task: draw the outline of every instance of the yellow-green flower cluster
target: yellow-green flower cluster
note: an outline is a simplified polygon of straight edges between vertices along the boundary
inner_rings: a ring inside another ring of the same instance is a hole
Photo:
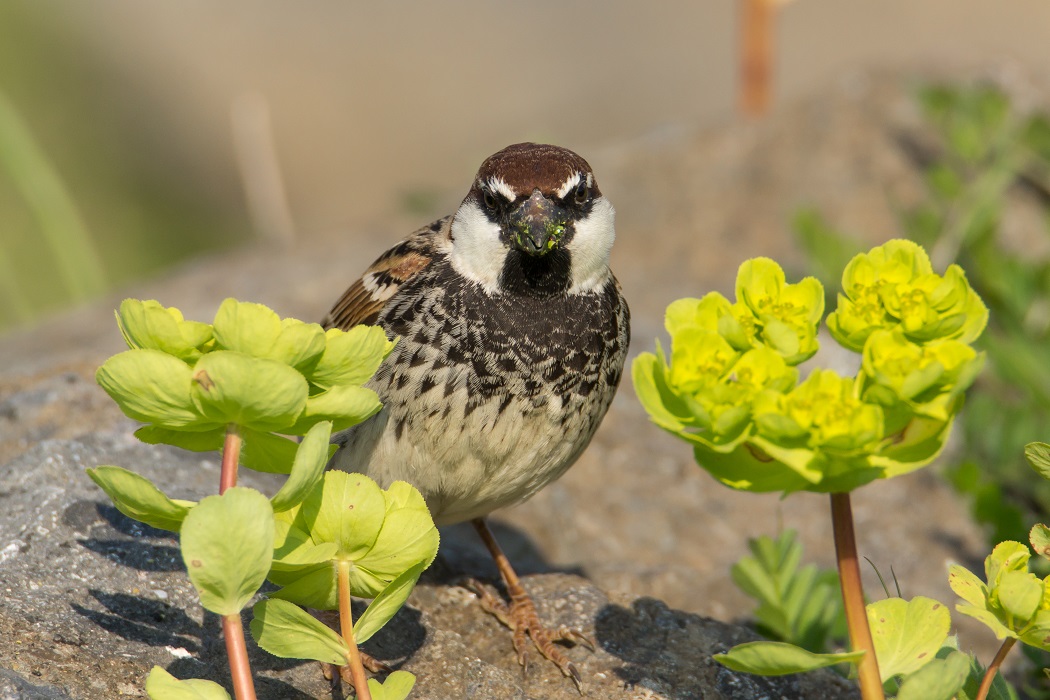
[[[863,354],[862,369],[856,377],[844,378],[829,370],[816,369],[799,385],[795,366],[817,352],[817,328],[823,312],[823,288],[814,278],[789,285],[779,265],[763,257],[745,262],[738,272],[735,303],[716,293],[676,301],[667,308],[666,328],[671,338],[671,355],[643,353],[633,365],[636,392],[655,423],[693,444],[698,462],[726,485],[754,491],[842,491],[921,467],[940,452],[965,390],[978,373],[984,357],[968,346],[984,327],[988,313],[956,266],[942,277],[933,273],[926,253],[912,242],[894,241],[853,259],[843,275],[847,294],[840,296],[840,308],[828,318],[837,341]]]
[[[762,391],[785,392],[797,383],[798,372],[793,366],[817,352],[816,327],[824,307],[821,284],[811,277],[798,284],[787,284],[782,269],[770,259],[754,259],[742,265],[738,279],[740,298],[735,304],[716,292],[699,299],[680,299],[669,306],[664,324],[671,337],[670,364],[663,356],[647,355],[639,359],[649,370],[635,376],[654,376],[668,399],[662,425],[689,439],[711,447],[724,447],[740,440],[751,419],[750,407],[754,397]]]
[[[920,246],[908,240],[892,240],[852,259],[844,270],[837,308],[827,319],[828,329],[838,342],[849,349],[860,352],[870,335],[878,330],[900,330],[906,339],[920,343],[949,339],[971,344],[981,333],[987,321],[988,310],[970,285],[959,265],[951,265],[943,276],[934,273],[928,255]]]

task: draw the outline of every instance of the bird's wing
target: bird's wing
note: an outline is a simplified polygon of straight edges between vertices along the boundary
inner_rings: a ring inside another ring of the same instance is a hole
[[[451,216],[447,216],[415,232],[379,257],[365,272],[362,277],[351,285],[321,322],[324,328],[337,328],[345,330],[359,324],[374,324],[387,301],[410,279],[426,268],[440,249],[447,246],[450,234]]]

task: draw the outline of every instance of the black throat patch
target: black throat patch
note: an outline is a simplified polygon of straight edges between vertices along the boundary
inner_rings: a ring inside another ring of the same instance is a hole
[[[562,248],[556,248],[545,255],[538,257],[532,256],[512,247],[506,257],[499,279],[500,288],[509,293],[532,297],[543,298],[555,296],[565,293],[569,289],[571,282],[571,254]]]

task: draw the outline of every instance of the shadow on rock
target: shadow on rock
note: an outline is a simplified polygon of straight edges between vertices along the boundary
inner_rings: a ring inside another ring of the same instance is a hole
[[[175,533],[153,527],[133,519],[125,515],[112,505],[97,503],[97,511],[102,520],[115,530],[126,535],[137,538],[145,538],[153,540],[166,540],[177,543],[177,537]]]
[[[167,646],[183,648],[192,653],[200,652],[201,626],[189,617],[185,612],[166,603],[128,594],[112,593],[92,589],[88,592],[107,612],[92,610],[75,603],[71,604],[72,609],[78,614],[90,620],[108,632],[129,641],[139,642],[152,646]]]
[[[139,571],[160,572],[173,572],[185,570],[175,534],[140,523],[126,516],[112,506],[96,504],[97,512],[102,521],[89,529],[91,536],[77,540],[78,544],[119,564]],[[67,511],[66,518],[71,517]]]
[[[493,560],[471,524],[467,522],[441,527],[441,544],[437,560],[423,575],[423,580],[432,583],[456,584],[467,576],[491,581],[501,579]],[[520,529],[490,520],[489,525],[495,537],[519,576],[549,573],[562,573],[584,577],[583,569],[579,567],[556,567],[545,559],[533,540]]]
[[[746,630],[697,615],[672,609],[662,602],[652,598],[638,598],[628,608],[610,603],[600,611],[595,622],[596,641],[602,649],[626,662],[614,672],[622,679],[625,688],[640,687],[681,700],[698,700],[715,697],[731,700],[747,700],[764,697],[782,698],[788,700],[815,697],[809,682],[822,680],[824,690],[821,698],[853,698],[852,690],[846,685],[841,686],[841,694],[827,695],[828,683],[827,673],[823,678],[796,676],[764,677],[734,672],[713,661],[712,655],[724,652],[734,645],[755,639]],[[719,694],[712,695],[712,688]]]

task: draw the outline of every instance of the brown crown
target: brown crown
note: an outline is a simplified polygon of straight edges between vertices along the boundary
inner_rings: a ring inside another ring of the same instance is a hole
[[[479,168],[474,188],[494,178],[500,178],[519,195],[527,195],[537,188],[546,196],[551,196],[575,173],[579,172],[585,175],[593,172],[586,160],[572,151],[555,145],[528,143],[519,143],[507,147],[487,158]],[[598,189],[592,175],[591,191],[597,194]]]

